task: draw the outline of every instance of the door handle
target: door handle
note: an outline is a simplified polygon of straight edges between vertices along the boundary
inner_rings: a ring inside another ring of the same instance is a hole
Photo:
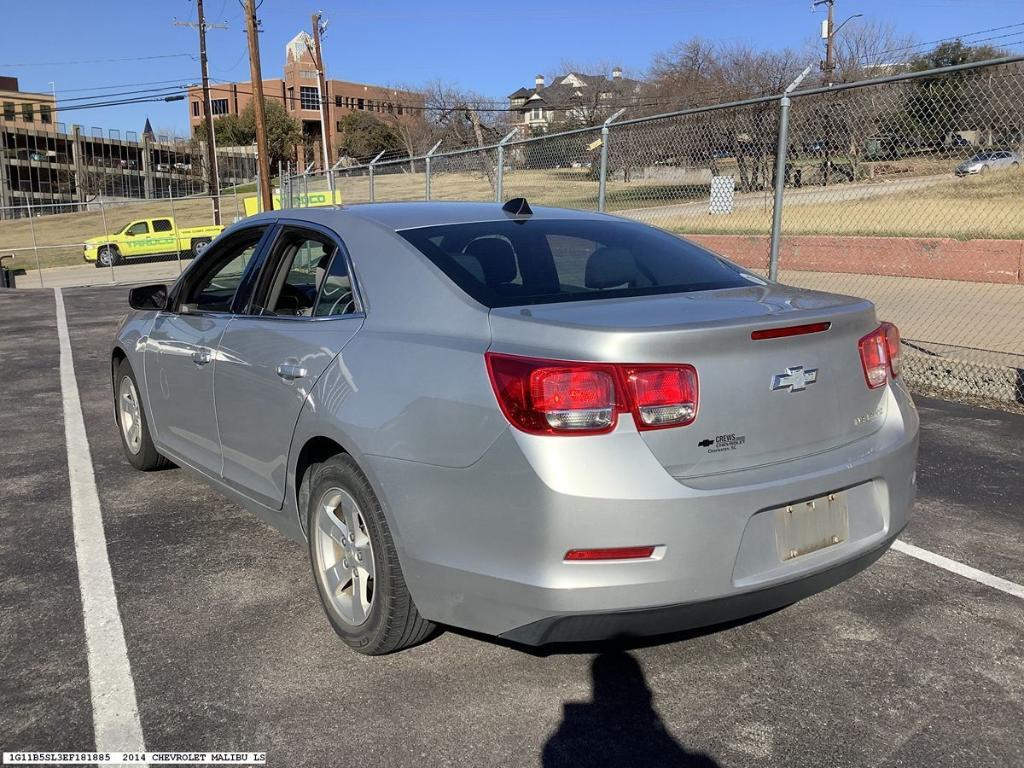
[[[212,361],[213,358],[211,350],[203,348],[196,348],[192,353],[191,358],[194,363],[198,365],[204,365]]]
[[[307,375],[307,370],[299,365],[288,363],[282,363],[277,367],[276,372],[278,376],[287,381],[290,381],[303,378]]]

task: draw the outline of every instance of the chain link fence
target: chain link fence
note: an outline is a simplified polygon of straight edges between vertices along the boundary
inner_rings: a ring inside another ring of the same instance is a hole
[[[858,83],[820,87],[649,117],[616,116],[601,126],[526,138],[511,136],[499,144],[345,169],[335,179],[346,202],[402,200],[503,200],[525,196],[531,203],[601,211],[640,220],[693,239],[752,270],[804,288],[863,296],[875,302],[880,317],[896,323],[903,333],[907,380],[920,391],[1019,406],[1024,404],[1024,136],[1024,56],[882,77]],[[327,186],[323,177],[305,183]]]
[[[42,287],[131,279],[161,278],[179,274],[183,260],[191,257],[190,241],[180,245],[158,231],[145,233],[171,242],[164,252],[151,256],[156,247],[136,231],[129,245],[122,236],[119,257],[107,272],[94,271],[84,257],[84,242],[97,238],[117,244],[119,235],[132,223],[152,219],[173,219],[177,230],[214,225],[214,198],[207,193],[204,146],[188,139],[160,133],[141,135],[134,133],[66,125],[30,126],[6,123],[0,126],[0,256],[19,287]],[[217,200],[223,224],[245,217],[244,198],[255,196],[255,153],[250,147],[217,148],[217,169],[222,191]]]
[[[695,240],[750,269],[800,287],[863,296],[876,302],[880,317],[896,323],[903,333],[907,380],[918,389],[958,398],[1024,404],[1024,56],[882,77],[858,83],[819,87],[648,117],[614,116],[603,125],[526,138],[514,131],[499,144],[385,159],[317,175],[283,176],[278,192],[285,207],[300,207],[333,184],[347,203],[417,200],[505,200],[524,196],[533,204],[602,211],[643,221]],[[211,222],[211,198],[193,195],[148,201],[101,198],[43,218],[29,201],[0,210],[0,255],[14,252],[20,265],[30,269],[81,257],[80,242],[115,229],[132,217],[173,215],[187,226]],[[225,222],[246,215],[238,195],[254,195],[254,186],[237,185],[220,199]],[[29,279],[45,284],[45,269]],[[178,159],[159,162],[172,168]]]

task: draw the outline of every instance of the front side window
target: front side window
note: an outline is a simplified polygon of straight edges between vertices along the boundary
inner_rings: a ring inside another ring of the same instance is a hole
[[[352,312],[352,295],[344,256],[332,240],[318,233],[298,229],[286,228],[278,238],[267,265],[275,265],[257,290],[253,312],[263,315],[298,317],[327,316]]]
[[[542,219],[534,218],[444,225],[407,230],[397,233],[419,250],[462,290],[486,307],[497,307],[722,289],[752,285],[742,270],[695,244],[658,229],[634,222],[585,219]]]
[[[137,222],[130,225],[126,230],[125,234],[133,236],[148,234],[149,230],[148,224],[145,222]]]
[[[187,282],[179,303],[182,312],[230,312],[234,301],[235,295],[265,231],[265,227],[244,230],[226,242],[208,247],[201,258],[201,262],[194,265],[195,273]]]

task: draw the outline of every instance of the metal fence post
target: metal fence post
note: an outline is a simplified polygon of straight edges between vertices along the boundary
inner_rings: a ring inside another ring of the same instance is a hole
[[[497,144],[497,163],[495,193],[495,201],[501,203],[503,199],[503,188],[504,166],[505,145],[510,139],[518,133],[518,129],[513,129]]]
[[[369,183],[368,188],[369,202],[375,202],[375,188],[374,181],[375,163],[382,157],[386,150],[382,150],[379,154],[370,161],[368,168]]]
[[[104,237],[107,242],[109,242],[109,234],[103,201],[100,198],[99,203],[104,232]],[[115,273],[114,262],[115,258],[113,254],[111,254],[111,262],[108,268],[109,268],[111,277],[111,282],[115,282]],[[98,253],[96,258],[99,258]]]
[[[425,156],[425,198],[428,202],[431,198],[431,159],[434,153],[439,147],[442,142],[438,141]]]
[[[177,230],[179,226],[176,215],[174,204],[174,188],[173,183],[169,186],[169,199],[170,203],[171,217],[175,225],[175,249],[177,262],[179,269],[179,275],[182,271],[181,260],[180,243],[177,236]]]
[[[782,221],[782,210],[784,195],[788,149],[789,114],[791,103],[790,95],[811,70],[809,65],[785,90],[780,100],[780,109],[775,170],[774,196],[769,265],[769,280],[777,280],[779,261],[779,250]]]
[[[599,182],[598,212],[604,212],[606,205],[606,191],[609,137],[610,133],[609,127],[613,121],[617,119],[625,110],[624,108],[617,111],[602,124],[601,135],[600,170]]]
[[[44,287],[41,266],[36,237],[34,223],[32,215],[31,202],[27,198],[26,205],[33,245],[34,254],[37,266],[37,272],[41,288]]]

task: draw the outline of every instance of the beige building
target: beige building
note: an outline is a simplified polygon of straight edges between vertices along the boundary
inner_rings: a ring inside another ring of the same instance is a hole
[[[263,80],[264,97],[268,100],[275,99],[283,103],[289,114],[300,120],[307,140],[306,160],[320,164],[319,144],[321,131],[317,72],[307,46],[312,38],[302,31],[286,45],[283,78]],[[344,115],[361,111],[370,113],[386,122],[407,120],[422,112],[424,102],[422,94],[374,85],[329,79],[326,84],[329,119],[327,125],[329,141],[336,147],[335,138],[340,129],[339,122]],[[230,114],[239,115],[252,99],[252,82],[211,84],[211,110],[214,117]],[[202,88],[189,89],[188,104],[191,131],[195,133],[203,121]]]
[[[0,104],[2,108],[0,115],[0,123],[47,128],[51,128],[57,123],[56,104],[53,94],[20,91],[18,79],[14,77],[0,76]]]

